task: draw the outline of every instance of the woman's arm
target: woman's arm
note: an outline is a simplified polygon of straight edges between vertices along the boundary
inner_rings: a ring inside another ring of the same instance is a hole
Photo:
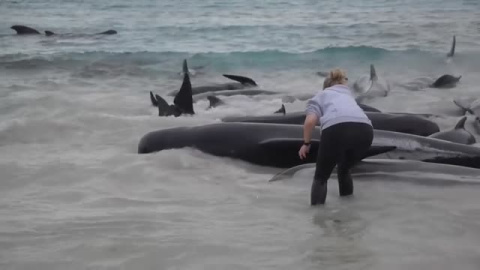
[[[308,153],[310,149],[310,142],[312,137],[312,133],[319,120],[322,115],[322,111],[319,103],[320,95],[316,95],[316,96],[307,102],[306,111],[306,117],[304,122],[303,133],[303,138],[304,142],[299,151],[299,155],[300,159],[304,159]]]
[[[304,133],[303,135],[304,143],[310,143],[313,131],[318,122],[318,118],[316,114],[312,113],[308,113],[310,114],[307,114],[305,119],[303,131]]]
[[[314,130],[316,125],[318,121],[318,116],[314,113],[308,113],[306,117],[304,124],[303,131],[303,136],[304,142],[299,151],[299,155],[300,159],[305,159],[310,149],[310,144],[313,130]]]

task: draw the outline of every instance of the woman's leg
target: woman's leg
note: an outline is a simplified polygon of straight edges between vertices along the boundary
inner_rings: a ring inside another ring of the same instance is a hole
[[[339,192],[340,196],[348,196],[353,194],[353,181],[349,170],[368,152],[373,140],[373,130],[370,125],[354,123],[348,126],[343,132],[349,135],[345,142],[348,142],[348,147],[338,164],[337,172],[339,187]]]
[[[339,187],[339,195],[341,196],[345,196],[352,195],[353,193],[353,182],[350,171],[354,164],[353,159],[351,159],[352,155],[349,150],[344,154],[344,159],[338,163],[337,171],[337,175]]]
[[[330,176],[337,163],[338,156],[339,150],[334,148],[339,144],[336,141],[336,127],[332,126],[322,131],[322,134],[317,157],[315,173],[311,189],[311,205],[324,204],[326,199],[327,189],[327,183]]]

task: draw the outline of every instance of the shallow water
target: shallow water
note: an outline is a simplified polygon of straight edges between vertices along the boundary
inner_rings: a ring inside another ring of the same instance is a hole
[[[366,102],[384,111],[434,113],[441,116],[433,118],[443,130],[452,128],[462,115],[452,101],[455,97],[478,96],[480,52],[479,4],[475,1],[330,1],[325,2],[307,1],[284,2],[272,1],[181,1],[173,3],[114,1],[16,1],[0,2],[0,138],[0,269],[391,269],[480,269],[480,215],[478,187],[459,185],[421,185],[406,181],[355,181],[355,197],[339,199],[335,177],[330,181],[327,206],[309,207],[309,180],[268,183],[269,179],[280,170],[253,166],[241,161],[211,156],[192,149],[170,150],[148,155],[137,155],[137,143],[145,133],[161,128],[212,123],[227,115],[270,114],[282,105],[282,96],[224,97],[227,106],[207,110],[208,101],[195,103],[196,116],[159,118],[148,97],[149,90],[162,95],[181,87],[181,62],[186,58],[194,73],[192,85],[229,81],[220,74],[238,74],[252,77],[262,88],[291,94],[315,93],[324,81],[315,72],[339,66],[346,69],[351,79],[367,73],[370,63],[395,86],[388,97],[371,99]],[[20,37],[7,27],[15,23],[60,33],[94,33],[116,28],[119,34],[111,36]],[[433,79],[447,72],[463,76],[457,88],[408,90],[399,86],[419,78]],[[445,57],[454,34],[457,38],[457,53],[450,62]],[[286,103],[287,111],[303,110],[305,102]],[[470,115],[466,128],[475,133]],[[397,180],[403,178],[400,173],[391,176]]]

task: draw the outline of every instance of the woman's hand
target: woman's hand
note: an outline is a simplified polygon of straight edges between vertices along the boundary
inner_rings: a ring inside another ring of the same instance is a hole
[[[314,113],[307,113],[304,124],[303,131],[303,139],[304,143],[300,149],[299,151],[299,155],[300,159],[304,159],[306,158],[308,153],[309,153],[310,148],[311,134],[315,127],[318,121],[318,116]]]
[[[307,155],[308,154],[310,149],[310,145],[305,145],[306,144],[302,145],[302,146],[299,151],[299,155],[300,159],[305,159]]]

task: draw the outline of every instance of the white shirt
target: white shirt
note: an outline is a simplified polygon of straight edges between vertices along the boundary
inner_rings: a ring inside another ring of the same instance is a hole
[[[340,84],[338,84],[322,90],[307,102],[306,113],[308,114],[315,113],[319,119],[322,130],[336,124],[346,122],[357,122],[372,125],[370,120],[358,105],[348,86]]]

